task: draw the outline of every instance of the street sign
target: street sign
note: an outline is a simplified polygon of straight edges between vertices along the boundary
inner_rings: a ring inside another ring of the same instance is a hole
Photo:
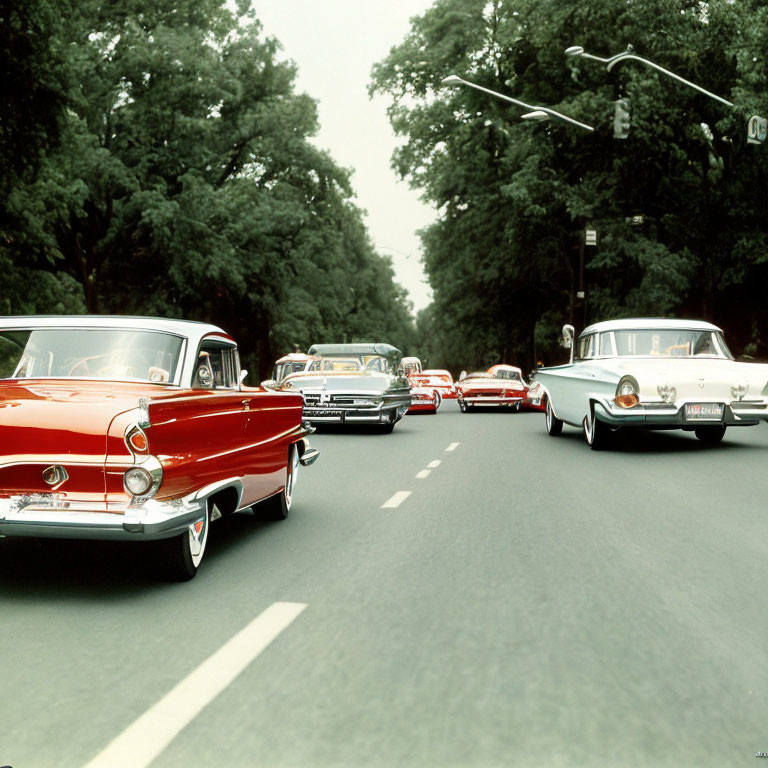
[[[585,244],[588,245],[595,246],[597,243],[597,235],[596,230],[588,229],[585,232]]]
[[[757,115],[751,117],[748,123],[747,137],[748,143],[760,144],[764,141],[768,132],[768,120]]]

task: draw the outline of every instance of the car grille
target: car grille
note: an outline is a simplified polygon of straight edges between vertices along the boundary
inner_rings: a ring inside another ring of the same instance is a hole
[[[357,396],[338,394],[330,394],[323,396],[318,393],[306,393],[304,396],[304,402],[306,406],[317,407],[333,406],[340,407],[373,407],[375,404],[372,399],[364,396]]]

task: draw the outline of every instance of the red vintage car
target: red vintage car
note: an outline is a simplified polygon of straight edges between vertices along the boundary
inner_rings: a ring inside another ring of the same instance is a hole
[[[443,399],[457,399],[457,393],[456,385],[449,371],[441,369],[425,369],[419,375],[419,383],[433,388],[437,390]]]
[[[482,407],[509,408],[519,411],[523,403],[525,386],[522,381],[520,370],[510,366],[503,366],[504,370],[500,370],[502,366],[494,366],[493,372],[488,371],[471,373],[460,379],[457,387],[460,410],[465,413],[478,406]]]
[[[285,519],[290,509],[299,465],[313,464],[318,455],[306,439],[311,429],[302,423],[302,396],[243,386],[236,342],[220,328],[203,323],[167,319],[93,316],[0,318],[0,535],[90,539],[155,540],[166,574],[177,581],[194,577],[205,551],[211,521],[259,503],[257,510],[274,519]]]
[[[503,364],[497,364],[488,369],[488,373],[494,376],[494,378],[519,380],[523,385],[523,399],[520,407],[524,410],[545,411],[545,404],[543,404],[540,395],[536,392],[532,393],[529,384],[522,376],[522,372],[520,368],[514,366]]]
[[[425,413],[436,414],[442,401],[442,397],[437,389],[429,385],[427,378],[422,375],[422,365],[420,359],[416,357],[403,357],[402,366],[410,385],[411,403],[407,413]]]

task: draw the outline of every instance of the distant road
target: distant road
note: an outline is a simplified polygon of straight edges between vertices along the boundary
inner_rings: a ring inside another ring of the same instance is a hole
[[[156,582],[138,547],[103,543],[0,541],[0,726],[0,763],[19,768],[118,766],[269,768],[508,766],[753,766],[756,752],[768,752],[768,428],[730,429],[719,447],[705,447],[689,433],[630,434],[611,451],[593,453],[575,428],[549,438],[541,413],[460,413],[455,402],[445,402],[438,415],[407,415],[390,436],[337,430],[312,436],[321,458],[300,475],[289,520],[262,524],[246,513],[215,523],[200,573],[186,585]]]

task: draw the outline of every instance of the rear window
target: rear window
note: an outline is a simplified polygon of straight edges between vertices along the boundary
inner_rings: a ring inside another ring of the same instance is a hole
[[[172,381],[178,365],[183,339],[167,333],[128,329],[107,329],[57,328],[28,330],[0,330],[0,378],[86,378],[110,380],[133,380],[163,383]]]

